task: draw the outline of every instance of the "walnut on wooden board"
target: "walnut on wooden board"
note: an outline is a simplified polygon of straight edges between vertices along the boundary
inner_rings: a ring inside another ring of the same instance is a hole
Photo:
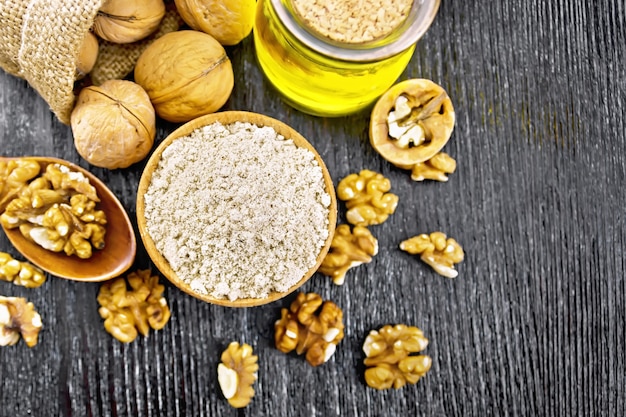
[[[346,216],[348,223],[359,226],[366,226],[380,224],[384,222],[390,215],[394,213],[398,203],[398,196],[388,192],[391,188],[391,182],[381,174],[368,170],[362,170],[358,174],[354,173],[347,176],[340,181],[337,188],[337,195],[339,199],[345,202],[347,210]]]
[[[381,96],[372,110],[370,122],[370,142],[374,149],[386,160],[403,169],[412,169],[415,164],[424,162],[434,157],[446,144],[450,138],[455,124],[455,114],[451,100],[444,89],[432,81],[425,79],[409,79],[396,84]]]
[[[94,249],[103,249],[105,245],[106,224],[107,222],[105,213],[96,207],[99,200],[95,188],[82,173],[71,171],[68,167],[58,164],[49,164],[44,174],[23,187],[15,198],[8,203],[5,210],[0,217],[0,224],[9,229],[19,227],[20,232],[26,237],[44,248],[56,252],[64,252],[69,256],[74,254],[80,258],[86,259],[92,256]]]
[[[14,283],[16,285],[23,286],[27,288],[35,288],[41,286],[46,281],[46,277],[42,270],[27,262],[22,262],[15,259],[9,254],[4,252],[0,252],[0,280]]]
[[[252,386],[257,379],[258,363],[258,356],[252,354],[253,350],[251,346],[245,343],[241,345],[237,342],[231,342],[221,356],[221,362],[218,366],[217,370],[218,374],[218,381],[224,397],[228,400],[229,404],[235,408],[242,408],[248,405],[254,396],[255,392]]]
[[[333,301],[323,301],[320,295],[313,293],[304,294],[300,292],[292,303],[289,309],[285,308],[281,309],[281,317],[275,324],[275,342],[277,349],[285,353],[295,350],[300,355],[306,352],[306,361],[313,366],[318,366],[328,361],[335,352],[337,346],[344,336],[343,312]]]
[[[41,168],[38,162],[24,158],[20,159],[4,161],[0,161],[0,213],[4,212],[6,206],[11,200],[17,196],[21,189],[27,185],[29,181],[39,175]]]
[[[163,296],[164,286],[159,283],[159,277],[151,275],[151,270],[139,270],[129,274],[126,278],[120,277],[102,284],[97,299],[100,305],[99,314],[104,320],[105,330],[121,342],[128,343],[133,341],[139,333],[147,337],[150,328],[160,330],[165,326],[169,319],[171,314],[166,300]]]
[[[345,224],[340,224],[336,229],[331,244],[330,249],[319,268],[318,272],[330,277],[336,285],[342,285],[348,270],[364,263],[369,263],[378,252],[378,241],[365,226],[356,226],[351,230],[349,225]]]
[[[25,298],[0,296],[0,346],[15,345],[19,340],[21,335],[28,347],[34,347],[38,342],[38,336],[42,326],[41,316],[37,312],[32,302],[28,302]]]
[[[393,387],[397,390],[407,384],[414,384],[430,370],[432,363],[431,357],[424,355],[414,355],[426,348],[428,344],[428,340],[419,328],[402,324],[394,325],[386,325],[378,330],[372,330],[364,341],[363,350],[366,356],[364,363],[367,368],[365,372],[365,380],[370,387],[381,390]]]
[[[457,277],[458,273],[454,266],[464,260],[464,251],[457,241],[452,238],[447,238],[445,234],[441,232],[434,232],[429,234],[421,234],[401,242],[400,249],[412,254],[419,254],[421,260],[428,264],[439,274],[449,278],[453,278]]]

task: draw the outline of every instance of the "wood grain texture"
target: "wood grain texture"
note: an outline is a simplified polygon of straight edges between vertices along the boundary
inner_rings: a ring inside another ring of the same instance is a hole
[[[422,41],[402,78],[427,77],[445,87],[455,106],[457,124],[446,151],[458,160],[458,168],[447,183],[412,183],[407,172],[387,164],[368,145],[368,112],[337,119],[312,118],[286,106],[259,72],[250,38],[228,50],[236,75],[235,89],[225,109],[260,112],[293,126],[316,147],[336,183],[347,174],[366,168],[388,175],[401,204],[386,223],[371,228],[381,247],[373,262],[350,271],[342,288],[328,278],[316,275],[301,288],[334,300],[344,310],[346,335],[332,360],[314,369],[300,357],[280,353],[273,346],[272,326],[292,297],[261,307],[234,309],[203,303],[168,284],[165,292],[172,311],[171,322],[162,330],[125,346],[106,334],[97,311],[98,284],[73,282],[52,277],[41,288],[29,290],[0,281],[0,295],[25,296],[39,309],[45,324],[37,347],[28,350],[23,343],[0,349],[0,415],[101,416],[198,416],[516,416],[537,415],[554,417],[626,415],[626,123],[626,8],[622,0],[575,1],[515,0],[443,1],[435,22]],[[43,100],[23,81],[0,72],[0,150],[6,156],[37,154],[64,158],[85,167],[109,185],[133,219],[136,190],[143,164],[112,172],[90,166],[74,151],[71,130],[56,120]],[[389,323],[405,323],[421,327],[431,342],[425,352],[433,358],[432,370],[417,385],[379,393],[364,383],[361,346],[368,332]],[[256,398],[245,410],[233,410],[222,397],[215,377],[220,352],[233,340],[252,344],[260,364]],[[399,242],[413,235],[440,229],[462,243],[467,259],[458,266],[459,277],[451,280],[436,275],[416,258],[398,250]],[[178,126],[160,122],[157,143]],[[140,245],[135,267],[152,267]],[[0,235],[0,249],[15,254],[4,235]],[[340,222],[346,216],[340,204]]]

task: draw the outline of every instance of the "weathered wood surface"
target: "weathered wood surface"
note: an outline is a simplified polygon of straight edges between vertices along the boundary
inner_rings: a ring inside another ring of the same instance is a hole
[[[225,108],[260,112],[287,122],[315,144],[335,180],[365,168],[380,171],[391,179],[394,192],[400,196],[399,209],[385,224],[371,228],[381,246],[373,262],[350,271],[342,288],[317,275],[302,290],[317,292],[341,305],[345,313],[346,336],[331,362],[313,369],[300,357],[285,355],[273,348],[272,327],[287,299],[258,308],[231,309],[205,304],[168,285],[165,292],[173,313],[167,328],[124,346],[105,333],[96,306],[98,286],[52,278],[41,288],[30,290],[0,282],[0,294],[28,297],[38,308],[45,322],[38,346],[30,350],[22,343],[0,349],[0,416],[172,415],[409,416],[626,415],[626,187],[626,11],[623,1],[478,0],[474,1],[443,1],[434,25],[420,43],[403,78],[424,77],[443,84],[456,107],[457,125],[446,150],[458,160],[458,169],[447,183],[413,183],[407,174],[383,161],[370,147],[367,137],[368,112],[340,119],[324,119],[307,116],[286,106],[263,78],[255,61],[251,39],[229,50],[237,77],[234,93]],[[23,81],[3,73],[0,77],[0,147],[2,155],[48,155],[68,159],[90,169],[115,191],[132,217],[141,164],[123,170],[109,171],[89,166],[75,153],[70,128],[58,122],[38,95]],[[368,331],[388,323],[405,323],[421,327],[431,342],[426,351],[433,359],[432,371],[416,385],[380,393],[364,385],[361,345]],[[220,352],[233,340],[250,343],[259,356],[260,367],[255,400],[243,412],[231,409],[221,395],[215,376]],[[436,275],[416,258],[399,251],[397,243],[410,236],[439,229],[458,239],[467,253],[454,281]],[[161,122],[157,139],[162,140],[175,126]],[[146,254],[140,249],[135,266],[150,267]],[[0,250],[13,252],[2,234]]]

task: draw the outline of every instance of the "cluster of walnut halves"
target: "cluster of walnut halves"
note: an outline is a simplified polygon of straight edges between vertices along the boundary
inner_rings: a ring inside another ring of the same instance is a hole
[[[393,387],[399,389],[408,383],[413,385],[431,369],[432,359],[426,355],[412,355],[425,349],[428,345],[428,341],[421,330],[416,327],[399,324],[394,326],[386,325],[380,329],[371,331],[365,340],[363,346],[363,350],[366,356],[364,363],[367,368],[365,372],[365,380],[370,387],[382,390]]]
[[[248,405],[254,396],[255,392],[252,386],[257,379],[258,363],[258,356],[252,354],[253,352],[252,347],[247,344],[240,345],[238,342],[231,342],[221,356],[221,362],[218,366],[218,381],[224,396],[233,408],[242,408]]]
[[[15,297],[8,297],[0,296],[0,346],[14,345],[18,342],[21,336],[29,348],[36,345],[38,341],[38,336],[42,326],[42,321],[40,316],[35,309],[33,303],[23,298]]]
[[[434,232],[429,234],[421,234],[401,242],[400,249],[412,254],[421,254],[420,259],[429,265],[440,275],[450,278],[454,278],[458,275],[458,271],[453,266],[464,260],[464,251],[457,241],[452,238],[447,238],[445,234],[441,232]]]
[[[27,262],[21,262],[15,259],[9,254],[4,252],[0,252],[0,280],[5,281],[12,282],[17,285],[23,286],[27,288],[35,288],[40,286],[45,282],[46,277],[42,270]]]
[[[337,227],[328,253],[319,268],[319,272],[332,278],[335,284],[342,285],[348,270],[361,264],[371,262],[378,251],[378,241],[366,227],[383,223],[389,216],[394,213],[398,203],[398,196],[388,192],[391,187],[390,181],[381,174],[368,170],[362,170],[358,174],[354,173],[347,176],[340,181],[337,188],[337,195],[340,200],[345,201],[347,209],[346,217],[348,222],[355,226],[351,231],[349,224],[342,224]]]
[[[60,164],[48,164],[43,174],[37,177],[40,169],[38,162],[24,159],[5,163],[0,168],[0,181],[3,185],[1,224],[8,229],[18,228],[24,236],[46,249],[55,252],[64,252],[68,255],[74,255],[84,259],[92,256],[92,248],[101,249],[105,246],[106,217],[104,212],[95,208],[99,200],[96,190],[84,175]]]
[[[103,284],[100,289],[97,299],[100,305],[99,314],[104,320],[105,330],[121,342],[126,343],[133,341],[140,332],[144,336],[148,335],[149,329],[160,330],[165,326],[170,317],[170,311],[165,298],[163,296],[164,286],[159,283],[159,276],[152,276],[150,270],[141,270],[130,273],[127,278],[121,277]],[[126,287],[128,282],[130,290]]]
[[[299,355],[306,352],[306,361],[313,366],[318,366],[328,361],[335,352],[337,345],[344,337],[343,311],[332,301],[323,301],[320,295],[313,293],[298,293],[297,297],[292,303],[289,309],[285,308],[281,309],[281,317],[275,324],[275,342],[277,349],[285,353],[295,350]]]

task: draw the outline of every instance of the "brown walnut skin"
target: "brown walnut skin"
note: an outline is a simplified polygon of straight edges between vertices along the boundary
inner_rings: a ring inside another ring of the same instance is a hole
[[[145,158],[152,147],[156,133],[156,118],[154,109],[146,92],[136,83],[124,80],[110,80],[105,82],[100,86],[92,86],[84,88],[81,92],[71,116],[71,124],[76,150],[89,163],[96,166],[110,169],[125,168]]]
[[[146,90],[158,115],[168,121],[177,123],[184,122],[216,111],[224,105],[230,96],[234,85],[234,76],[231,63],[222,45],[210,35],[198,31],[184,30],[166,34],[147,47],[137,61],[134,74],[136,82]]]
[[[106,0],[101,7],[95,19],[93,28],[96,34],[102,38],[113,43],[122,44],[136,42],[148,36],[156,30],[165,14],[166,8],[163,0]]]
[[[455,115],[452,103],[442,87],[429,80],[423,79],[408,79],[393,86],[379,98],[372,111],[370,123],[370,143],[379,154],[388,161],[397,166],[404,169],[409,169],[417,163],[426,161],[438,153],[447,143],[452,133],[455,122]],[[440,94],[446,94],[439,109],[421,121],[432,136],[429,141],[411,148],[403,149],[396,146],[396,140],[390,137],[387,121],[389,114],[394,108],[397,99],[401,94],[418,101],[435,97]]]

